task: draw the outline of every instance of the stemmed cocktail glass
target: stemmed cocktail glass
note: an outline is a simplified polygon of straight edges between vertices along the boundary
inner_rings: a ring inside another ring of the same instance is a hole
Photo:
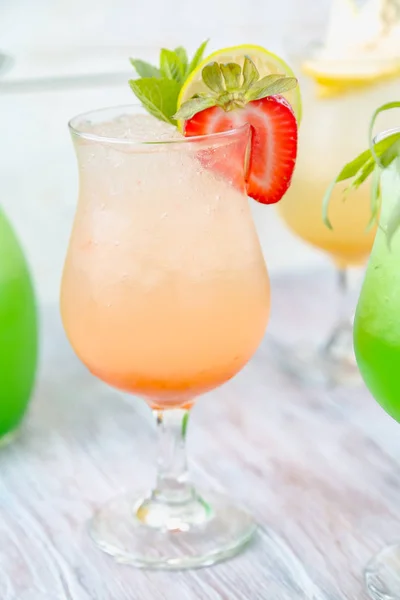
[[[347,384],[360,382],[352,345],[352,326],[355,306],[365,268],[376,232],[376,224],[371,222],[369,185],[362,185],[351,193],[351,201],[345,201],[342,194],[349,182],[342,182],[333,189],[329,210],[332,229],[326,228],[321,218],[323,199],[326,191],[343,164],[365,149],[367,141],[365,126],[376,107],[400,96],[400,61],[396,52],[391,57],[390,51],[396,41],[400,22],[400,10],[396,14],[393,0],[368,0],[364,3],[333,1],[328,31],[324,40],[313,46],[305,43],[302,47],[290,48],[288,59],[299,80],[303,101],[303,116],[299,132],[299,152],[291,187],[278,206],[278,212],[292,232],[308,243],[327,254],[335,266],[339,301],[333,326],[326,338],[321,335],[315,340],[281,340],[280,364],[292,374],[307,382],[329,384]],[[390,128],[391,119],[382,114],[381,128]],[[370,23],[376,13],[382,16],[382,28],[377,20]],[[304,332],[310,338],[310,326]],[[327,320],[332,317],[327,309]],[[354,17],[354,22],[350,20],[350,12]]]
[[[212,492],[199,493],[189,480],[185,452],[185,440],[190,409],[199,396],[230,380],[250,359],[264,335],[269,313],[269,279],[249,209],[244,180],[233,182],[219,175],[218,165],[234,156],[244,164],[250,135],[248,125],[225,133],[189,138],[178,137],[175,129],[139,112],[134,106],[98,111],[72,119],[70,128],[78,161],[80,180],[79,200],[62,281],[61,308],[64,327],[77,355],[93,374],[110,385],[143,398],[153,410],[159,437],[158,475],[153,491],[120,497],[100,509],[91,520],[90,533],[99,546],[118,560],[141,567],[177,569],[211,564],[238,552],[249,540],[256,529],[250,515],[222,495]]]
[[[400,234],[396,217],[399,211],[400,195],[400,178],[399,159],[397,158],[381,175],[381,193],[382,199],[380,221],[357,307],[354,326],[354,344],[357,360],[363,379],[374,397],[393,418],[400,422],[400,391],[398,375],[400,366]],[[387,547],[371,560],[365,571],[366,584],[370,595],[376,600],[398,600],[400,596],[400,544]],[[384,139],[385,134],[379,138]]]

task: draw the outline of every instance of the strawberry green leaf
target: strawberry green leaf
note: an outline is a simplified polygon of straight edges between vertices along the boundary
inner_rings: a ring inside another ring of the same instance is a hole
[[[239,64],[233,63],[228,63],[226,64],[221,64],[220,69],[224,79],[225,83],[226,90],[229,92],[238,90],[240,86],[241,72],[241,68]]]
[[[209,89],[217,94],[225,91],[224,81],[221,70],[220,65],[216,62],[212,62],[205,66],[202,70],[202,77],[204,82]]]
[[[184,66],[181,60],[177,54],[173,51],[163,48],[160,52],[160,66],[161,76],[168,79],[174,80],[180,83],[183,81],[184,73]]]
[[[246,93],[246,100],[251,101],[267,97],[268,96],[277,95],[295,88],[297,85],[297,79],[293,77],[286,77],[281,75],[277,75],[269,75],[256,82]]]
[[[196,51],[187,69],[186,76],[187,76],[199,65],[203,58],[204,52],[209,41],[207,38],[200,46]]]
[[[254,63],[250,58],[246,56],[244,60],[243,69],[243,82],[242,86],[243,90],[247,90],[256,83],[259,79],[259,73]]]
[[[217,104],[217,99],[210,97],[196,97],[198,98],[193,98],[183,103],[173,118],[177,120],[187,120],[192,118],[196,114],[200,112]]]
[[[130,58],[130,62],[135,69],[137,73],[140,77],[154,77],[158,78],[161,77],[160,70],[149,63],[143,60]]]
[[[148,112],[159,119],[169,123],[175,124],[173,117],[176,111],[178,97],[180,89],[180,85],[176,81],[165,78],[155,79],[157,78],[143,78],[136,80],[130,80],[129,83],[132,90]]]

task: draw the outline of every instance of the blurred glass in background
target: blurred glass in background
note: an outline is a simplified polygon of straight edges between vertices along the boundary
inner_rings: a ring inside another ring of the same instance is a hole
[[[377,106],[400,97],[400,3],[396,0],[333,0],[327,29],[319,40],[297,35],[294,26],[287,38],[287,57],[299,79],[303,100],[303,117],[299,134],[299,153],[292,185],[282,202],[278,206],[278,212],[292,232],[313,246],[326,252],[336,267],[339,295],[336,321],[326,339],[320,340],[317,347],[294,342],[291,348],[284,346],[279,355],[283,367],[304,380],[313,382],[346,383],[360,381],[353,351],[352,322],[356,292],[374,240],[376,225],[371,223],[370,186],[366,184],[353,191],[351,201],[346,201],[344,193],[347,183],[334,187],[329,213],[333,229],[329,230],[322,220],[322,200],[327,189],[344,164],[368,147],[367,125]],[[379,123],[380,128],[393,126],[393,115],[383,116]],[[359,267],[361,272],[354,272],[354,267]]]

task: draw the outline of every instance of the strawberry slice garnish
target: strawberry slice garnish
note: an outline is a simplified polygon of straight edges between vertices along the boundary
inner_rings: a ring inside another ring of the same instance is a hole
[[[278,202],[286,192],[290,184],[295,165],[297,150],[297,123],[293,112],[289,104],[280,96],[271,96],[248,103],[245,107],[228,113],[221,107],[216,106],[203,110],[185,122],[184,129],[185,136],[195,136],[216,133],[239,127],[247,123],[252,126],[251,149],[248,170],[246,177],[246,189],[248,196],[262,203],[269,204]],[[242,156],[238,156],[236,162],[234,157],[229,157],[229,162],[224,165],[216,163],[218,170],[223,172],[232,179],[240,180],[243,176],[243,165]]]
[[[252,131],[249,162],[245,182],[247,194],[254,199],[265,204],[277,203],[289,188],[294,169],[297,153],[297,122],[290,105],[279,93],[293,88],[297,83],[295,78],[278,75],[271,75],[259,80],[257,69],[250,59],[246,57],[243,68],[233,62],[223,66],[213,62],[203,69],[203,79],[210,90],[210,94],[203,94],[184,103],[175,117],[184,120],[183,131],[185,136],[196,136],[222,132],[249,124]],[[227,176],[235,183],[243,180],[243,154],[236,156],[230,156],[228,161],[213,161],[211,168]]]

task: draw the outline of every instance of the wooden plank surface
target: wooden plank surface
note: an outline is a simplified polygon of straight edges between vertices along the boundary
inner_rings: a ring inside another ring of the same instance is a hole
[[[327,325],[334,300],[331,279],[325,275],[281,278],[273,281],[273,309],[271,332],[250,364],[230,383],[199,401],[193,412],[188,439],[192,474],[199,486],[223,489],[249,507],[260,525],[257,539],[246,552],[231,561],[206,569],[187,572],[145,572],[116,564],[92,545],[84,527],[94,508],[124,489],[141,490],[151,485],[154,475],[154,431],[146,409],[95,380],[76,359],[66,341],[55,305],[43,308],[42,366],[32,409],[17,442],[0,451],[0,600],[185,600],[284,600],[307,599],[320,600],[365,599],[361,571],[369,557],[385,543],[400,538],[400,439],[398,426],[377,406],[364,389],[319,390],[300,386],[279,370],[273,357],[272,335],[292,329],[295,336],[300,322],[312,332]]]

